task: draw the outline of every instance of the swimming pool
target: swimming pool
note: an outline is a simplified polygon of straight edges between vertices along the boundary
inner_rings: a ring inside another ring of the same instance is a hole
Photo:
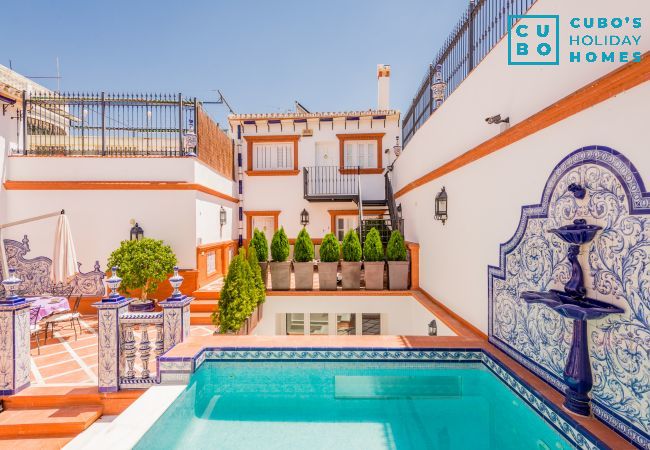
[[[438,358],[442,351],[360,350],[314,350],[302,351],[273,349],[266,351],[255,350],[203,352],[199,365],[185,390],[139,441],[137,449],[169,448],[284,449],[322,449],[343,448],[366,449],[418,449],[422,448],[467,449],[495,448],[504,449],[541,449],[598,448],[597,443],[574,422],[550,404],[536,396],[504,367],[481,351],[446,352],[456,357]]]

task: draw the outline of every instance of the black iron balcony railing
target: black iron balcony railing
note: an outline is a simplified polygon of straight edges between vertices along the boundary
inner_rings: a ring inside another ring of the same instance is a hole
[[[357,199],[359,192],[359,167],[346,167],[347,170],[341,171],[339,166],[317,166],[315,167],[303,167],[304,198],[310,201],[322,201],[353,200]]]
[[[196,135],[199,104],[196,99],[186,99],[180,94],[163,95],[141,94],[109,94],[104,92],[88,94],[64,94],[58,93],[24,94],[24,103],[27,114],[23,114],[23,131],[24,141],[19,152],[25,155],[103,156],[182,156],[191,151],[197,152]]]
[[[367,235],[372,228],[376,228],[381,238],[384,248],[387,245],[393,230],[398,230],[402,235],[404,234],[403,225],[403,219],[399,218],[396,220],[392,219],[389,215],[384,215],[377,217],[363,218],[361,227],[362,231],[361,239],[364,243]]]
[[[406,146],[417,130],[433,112],[436,107],[431,88],[435,67],[440,65],[443,81],[447,84],[445,98],[450,95],[508,31],[508,15],[524,15],[536,0],[471,0],[468,8],[454,28],[429,66],[403,119],[402,126],[403,145]]]

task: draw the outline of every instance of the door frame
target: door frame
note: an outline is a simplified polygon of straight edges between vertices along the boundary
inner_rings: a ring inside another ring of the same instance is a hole
[[[252,226],[252,218],[255,216],[268,216],[274,218],[274,232],[278,230],[279,226],[279,216],[282,211],[276,210],[269,210],[263,211],[258,210],[254,211],[245,211],[243,212],[246,217],[246,238],[249,243],[252,238],[253,231]]]

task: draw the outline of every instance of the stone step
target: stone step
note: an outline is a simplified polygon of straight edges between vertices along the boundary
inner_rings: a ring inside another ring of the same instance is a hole
[[[216,309],[218,304],[218,300],[214,299],[205,299],[207,300],[199,299],[194,299],[190,305],[191,311],[192,313],[197,312],[212,312]]]
[[[0,414],[0,437],[6,438],[34,437],[39,435],[52,437],[59,436],[72,436],[82,432],[102,415],[104,408],[100,405],[82,405],[48,408],[36,408],[7,410]]]
[[[190,325],[212,325],[211,312],[192,312],[190,315]]]
[[[66,436],[35,435],[37,436],[22,437],[20,438],[0,438],[0,449],[41,450],[60,450],[74,438],[74,435]]]
[[[195,301],[198,300],[218,300],[220,297],[220,291],[216,290],[195,290],[192,295],[195,299]]]

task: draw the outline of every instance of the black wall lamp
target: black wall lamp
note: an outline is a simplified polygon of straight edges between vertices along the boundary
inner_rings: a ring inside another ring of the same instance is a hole
[[[307,210],[305,209],[304,208],[300,215],[300,222],[302,226],[306,227],[309,223],[309,214]]]
[[[222,227],[226,224],[227,220],[227,216],[226,211],[223,206],[221,206],[220,211],[220,226]]]
[[[435,214],[434,219],[442,221],[443,225],[444,225],[448,217],[448,212],[447,208],[448,204],[448,199],[445,187],[443,187],[441,191],[436,195],[435,200]]]
[[[144,236],[144,232],[137,222],[133,222],[135,221],[133,219],[131,222],[133,226],[132,227],[130,231],[130,240],[141,240]]]
[[[438,331],[437,328],[437,324],[436,319],[432,319],[430,323],[429,321],[428,328],[428,335],[431,336],[437,336]]]

